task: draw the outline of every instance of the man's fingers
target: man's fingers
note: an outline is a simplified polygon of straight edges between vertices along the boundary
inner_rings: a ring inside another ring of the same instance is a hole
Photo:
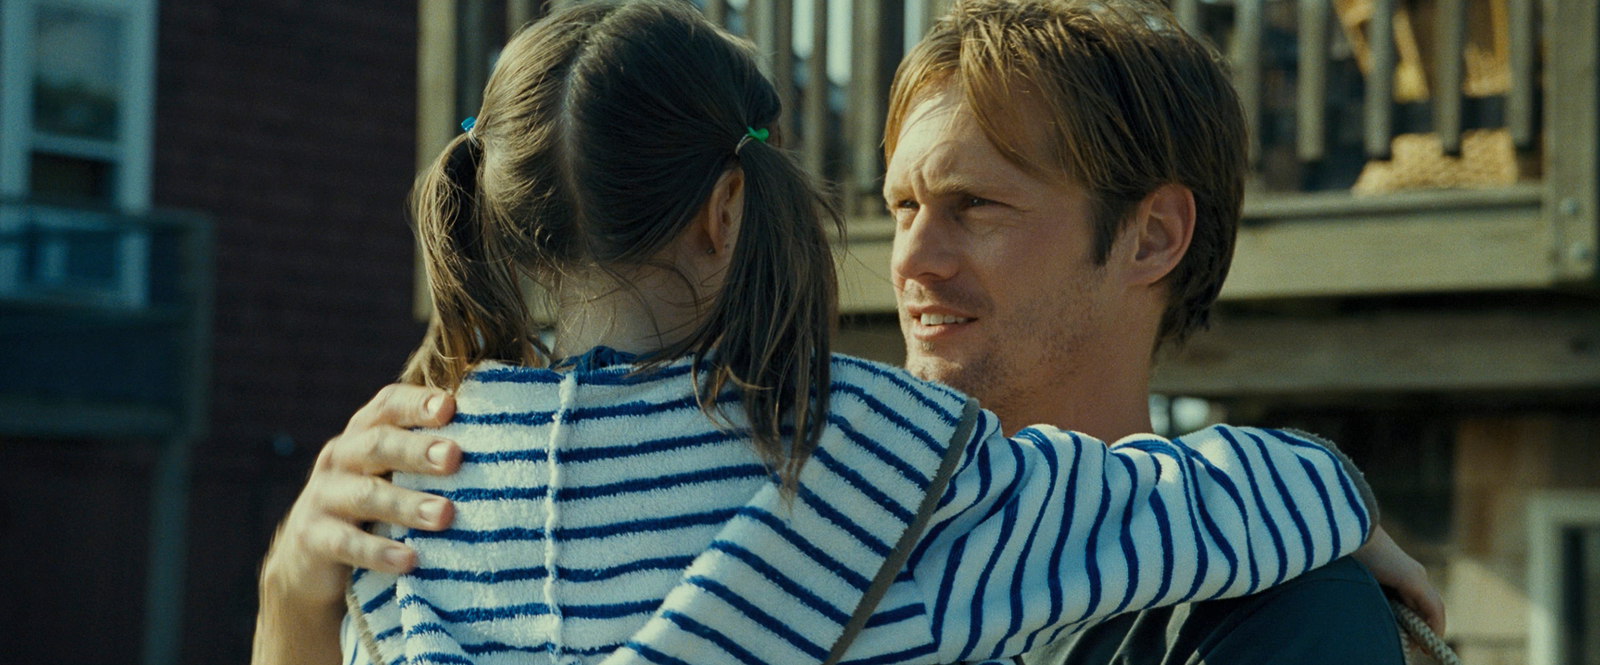
[[[346,432],[358,431],[382,425],[404,428],[429,427],[438,427],[448,423],[454,412],[454,400],[450,394],[439,389],[403,384],[393,384],[386,386],[351,418]]]
[[[400,488],[381,478],[370,476],[347,476],[342,482],[329,484],[321,501],[333,514],[352,522],[383,522],[418,529],[436,531],[447,527],[453,518],[453,508],[447,499],[426,493]]]
[[[312,550],[322,552],[325,557],[356,567],[396,574],[408,572],[415,566],[416,555],[412,550],[401,543],[365,532],[353,525],[336,520],[326,520],[315,529],[309,543]]]
[[[348,432],[330,443],[331,465],[338,469],[362,474],[377,475],[400,472],[434,475],[447,475],[454,472],[459,465],[460,452],[455,443],[426,433],[412,431],[391,426],[378,426],[355,432]]]

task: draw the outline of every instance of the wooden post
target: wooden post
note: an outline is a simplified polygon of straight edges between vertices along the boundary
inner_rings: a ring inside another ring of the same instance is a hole
[[[711,22],[718,26],[726,27],[727,4],[727,0],[706,0],[704,7],[705,14]]]
[[[1328,23],[1330,8],[1327,0],[1300,0],[1298,5],[1299,39],[1299,53],[1297,95],[1297,155],[1301,161],[1312,162],[1321,160],[1325,155],[1325,114],[1328,77]]]
[[[1260,135],[1261,128],[1260,113],[1262,104],[1261,49],[1263,34],[1263,0],[1238,0],[1236,6],[1236,35],[1234,40],[1233,59],[1234,76],[1247,128],[1249,162],[1252,167],[1259,162],[1261,146]]]
[[[1368,21],[1368,43],[1371,54],[1370,65],[1365,82],[1365,145],[1368,156],[1375,159],[1388,159],[1391,151],[1393,92],[1396,55],[1393,29],[1394,11],[1394,0],[1372,0],[1372,14]]]
[[[1520,149],[1531,149],[1534,142],[1534,105],[1535,83],[1534,77],[1535,43],[1534,0],[1508,0],[1508,17],[1509,47],[1508,51],[1510,82],[1506,103],[1507,124],[1515,145]]]
[[[1201,36],[1200,11],[1200,0],[1174,0],[1174,11],[1175,17],[1182,29],[1192,35]]]
[[[1545,132],[1547,207],[1558,239],[1555,251],[1558,273],[1565,279],[1588,282],[1594,278],[1598,211],[1600,203],[1596,190],[1600,163],[1595,154],[1600,150],[1600,131],[1595,114],[1596,99],[1600,99],[1597,74],[1600,10],[1594,2],[1560,2],[1547,5],[1551,12],[1545,17],[1545,40],[1557,55],[1545,58]]]
[[[507,41],[523,27],[539,18],[539,0],[506,0],[506,35]]]
[[[416,143],[416,167],[418,171],[427,167],[459,130],[456,99],[457,3],[453,0],[432,0],[418,4],[418,37]],[[433,308],[420,244],[416,250],[413,313],[418,320],[428,320]]]
[[[883,170],[881,147],[884,117],[886,112],[888,88],[903,51],[903,2],[892,0],[871,0],[856,3],[853,26],[851,94],[848,116],[853,122],[849,132],[852,148],[851,167],[845,193],[845,209],[848,214],[863,214],[878,207],[875,203],[880,198],[879,185]]]
[[[1433,102],[1435,131],[1439,137],[1443,151],[1446,155],[1459,156],[1461,148],[1463,79],[1464,75],[1465,5],[1464,0],[1438,0],[1434,19],[1437,31],[1435,54],[1437,84],[1434,88]]]
[[[482,102],[482,94],[488,78],[490,48],[488,30],[488,13],[487,0],[457,0],[457,52],[454,59],[457,69],[456,97],[457,101],[456,115],[461,119],[476,114]]]
[[[793,0],[771,0],[769,19],[771,38],[772,77],[779,96],[782,112],[778,120],[777,131],[786,142],[792,142],[795,132],[797,110],[795,106],[795,58],[793,42]]]
[[[812,30],[811,55],[807,64],[807,85],[804,98],[803,121],[804,131],[802,157],[805,168],[815,176],[823,177],[825,173],[829,128],[828,98],[830,91],[830,82],[828,76],[828,54],[829,0],[801,0],[812,2]]]

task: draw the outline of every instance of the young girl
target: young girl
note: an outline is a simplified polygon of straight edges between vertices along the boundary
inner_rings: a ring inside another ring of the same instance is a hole
[[[1218,427],[1174,443],[1148,436],[1114,446],[1042,425],[1005,438],[993,415],[969,409],[965,396],[889,367],[829,353],[837,297],[826,225],[839,220],[818,187],[777,145],[778,97],[748,49],[678,2],[583,5],[561,11],[517,35],[501,54],[474,125],[451,144],[419,182],[415,203],[438,317],[407,371],[407,380],[457,390],[456,419],[441,432],[464,449],[461,471],[447,478],[396,475],[395,482],[447,496],[457,508],[453,527],[443,532],[388,530],[417,551],[419,567],[402,576],[356,571],[344,635],[347,662],[568,663],[945,662],[1005,658],[1116,612],[1259,590],[1357,549],[1374,523],[1374,507],[1360,479],[1324,446],[1273,431]],[[557,329],[549,346],[537,338],[524,280],[538,282],[551,297]]]

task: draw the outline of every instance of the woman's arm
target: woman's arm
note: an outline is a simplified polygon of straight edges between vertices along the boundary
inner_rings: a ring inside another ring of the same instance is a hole
[[[344,610],[344,593],[353,566],[398,573],[414,567],[416,554],[401,544],[363,532],[360,523],[379,521],[437,531],[451,523],[451,504],[438,497],[393,486],[386,478],[393,471],[447,476],[459,466],[460,452],[454,443],[405,429],[411,427],[437,427],[451,420],[455,401],[442,391],[399,385],[386,388],[351,419],[344,433],[328,442],[320,453],[305,487],[278,531],[263,563],[259,588],[260,603],[251,661],[256,665],[339,663],[339,629]]]

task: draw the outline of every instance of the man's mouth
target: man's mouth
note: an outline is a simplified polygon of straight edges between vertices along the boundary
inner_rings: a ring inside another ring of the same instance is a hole
[[[919,320],[920,324],[926,326],[966,323],[973,319],[951,315],[933,314],[924,313],[920,315]]]

